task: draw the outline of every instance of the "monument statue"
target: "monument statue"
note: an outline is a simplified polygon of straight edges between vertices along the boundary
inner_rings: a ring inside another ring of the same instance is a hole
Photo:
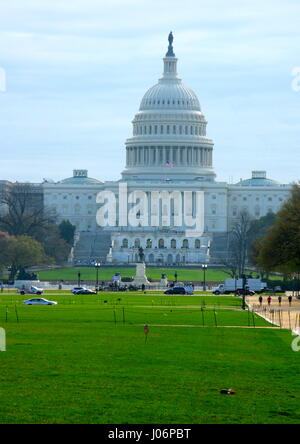
[[[144,251],[142,247],[140,247],[139,250],[139,258],[141,263],[143,263],[145,260],[145,256]]]
[[[168,37],[169,44],[168,51],[166,55],[166,57],[175,57],[175,55],[173,49],[173,45],[174,37],[172,31],[171,31]]]

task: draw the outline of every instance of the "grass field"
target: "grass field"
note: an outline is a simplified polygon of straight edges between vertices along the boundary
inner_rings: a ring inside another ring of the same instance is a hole
[[[250,423],[300,423],[300,392],[299,375],[300,353],[291,352],[292,335],[287,331],[274,329],[264,320],[240,309],[241,300],[233,297],[193,296],[170,296],[151,294],[107,294],[96,296],[75,296],[68,294],[47,295],[60,303],[55,307],[24,307],[20,295],[0,295],[0,326],[5,328],[7,336],[7,351],[0,354],[0,423],[80,423],[129,424]],[[226,396],[219,394],[222,388],[234,388],[236,396]],[[147,322],[150,326],[150,332],[146,343],[143,326]]]
[[[81,268],[66,268],[57,270],[41,271],[38,274],[40,280],[77,280],[77,275],[80,270],[81,273],[81,280],[96,280],[96,272],[94,267],[83,267]],[[163,272],[165,273],[169,280],[175,280],[174,275],[177,270],[178,280],[187,281],[203,281],[204,277],[202,269],[196,269],[180,268],[176,269],[162,268],[153,268],[149,267],[147,270],[147,277],[156,280],[160,280]],[[99,269],[99,280],[111,280],[113,275],[117,272],[120,272],[122,277],[131,277],[135,276],[136,267],[120,268],[103,267]],[[227,273],[219,269],[208,269],[206,272],[206,281],[216,282],[220,282],[230,277]]]

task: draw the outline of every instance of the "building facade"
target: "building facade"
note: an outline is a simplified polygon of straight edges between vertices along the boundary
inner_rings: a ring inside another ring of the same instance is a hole
[[[116,263],[135,263],[142,255],[147,263],[161,264],[202,263],[211,261],[211,251],[221,238],[228,233],[242,211],[247,211],[253,219],[258,219],[270,212],[276,213],[289,196],[291,185],[283,185],[267,178],[266,171],[254,171],[251,178],[233,185],[217,181],[213,165],[214,144],[207,134],[207,122],[195,92],[184,84],[177,74],[177,60],[173,48],[173,37],[172,32],[169,36],[169,49],[163,60],[163,76],[143,97],[138,111],[134,118],[132,135],[126,142],[126,165],[120,181],[103,183],[98,180],[89,178],[87,170],[75,170],[72,177],[57,183],[43,182],[45,206],[55,209],[61,220],[70,220],[77,228],[78,251],[83,251],[80,261],[104,260]],[[103,196],[115,196],[116,214],[115,224],[100,226],[97,217],[107,202],[104,198],[99,198],[99,193]],[[120,192],[125,186],[131,213],[135,212],[129,224],[130,215],[122,213]],[[202,229],[192,233],[183,216],[188,216],[193,220],[201,218]],[[106,252],[99,249],[104,244],[110,246]],[[146,202],[141,203],[141,195]]]

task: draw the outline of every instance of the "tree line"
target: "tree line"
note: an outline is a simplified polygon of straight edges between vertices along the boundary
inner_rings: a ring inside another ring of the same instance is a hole
[[[228,246],[226,256],[222,260],[228,271],[232,277],[242,276],[245,272],[246,268],[250,266],[260,273],[262,277],[272,272],[277,272],[283,274],[285,278],[291,278],[300,275],[300,184],[294,184],[290,197],[282,206],[280,210],[277,214],[269,213],[265,216],[257,220],[253,220],[247,211],[242,211],[232,227],[228,237]]]
[[[74,241],[75,227],[68,221],[57,222],[57,215],[52,211],[44,207],[42,193],[37,193],[32,185],[15,183],[9,186],[0,198],[0,268],[9,268],[10,272],[9,280],[26,277],[26,269],[33,266],[48,264],[62,264],[67,260]],[[280,211],[276,214],[270,213],[257,220],[253,220],[247,211],[242,211],[229,231],[227,253],[221,259],[228,273],[233,277],[240,277],[250,265],[263,277],[270,272],[278,272],[289,278],[300,275],[300,184],[294,184],[290,197],[283,205]]]
[[[67,260],[74,242],[75,227],[68,221],[62,221],[59,225],[57,222],[57,216],[55,212],[44,207],[43,198],[42,193],[37,191],[31,184],[10,184],[0,198],[0,269],[9,268],[9,279],[13,280],[17,277],[23,279],[27,277],[26,269],[33,266],[48,264],[62,264]]]

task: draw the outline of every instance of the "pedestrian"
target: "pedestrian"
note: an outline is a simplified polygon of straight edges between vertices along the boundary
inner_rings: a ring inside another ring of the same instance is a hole
[[[263,297],[261,296],[260,295],[259,300],[260,306],[262,306],[263,302]]]
[[[282,296],[279,296],[278,299],[279,305],[281,308],[282,300]]]
[[[291,307],[292,305],[293,297],[291,296],[288,297],[289,306]]]
[[[272,297],[270,295],[268,298],[268,305],[270,306],[272,301]]]
[[[146,323],[144,326],[145,340],[145,345],[147,342],[149,331],[149,327]]]

